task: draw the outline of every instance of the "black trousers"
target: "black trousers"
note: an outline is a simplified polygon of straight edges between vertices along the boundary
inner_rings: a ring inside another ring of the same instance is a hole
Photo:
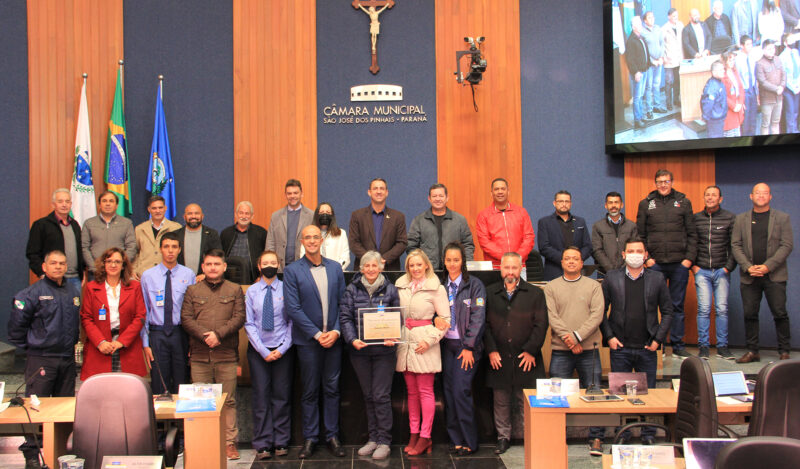
[[[756,277],[751,284],[741,283],[740,288],[742,298],[745,327],[746,344],[749,351],[758,352],[759,348],[759,314],[762,294],[766,299],[775,323],[777,342],[779,352],[790,352],[790,324],[786,304],[786,282],[774,282],[765,277]]]
[[[170,392],[174,394],[179,393],[179,384],[186,384],[190,382],[188,370],[188,338],[182,327],[176,326],[169,336],[158,326],[150,326],[150,345],[154,358],[158,363],[166,385]],[[161,379],[154,363],[151,372],[151,388],[154,395],[160,394],[164,392]]]
[[[28,355],[25,370],[25,382],[31,379],[30,383],[26,386],[25,395],[29,396],[35,394],[39,397],[75,397],[76,365],[73,356],[63,357],[45,357]],[[39,450],[32,434],[25,436],[25,442],[19,448],[27,459],[37,458]],[[40,367],[44,369],[45,375],[41,375],[39,371]],[[43,440],[38,438],[40,446]]]

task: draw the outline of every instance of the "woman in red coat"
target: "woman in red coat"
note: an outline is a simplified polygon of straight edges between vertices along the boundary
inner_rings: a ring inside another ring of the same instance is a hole
[[[95,374],[116,371],[121,371],[144,376],[146,372],[140,333],[146,313],[142,292],[139,282],[132,280],[132,266],[124,251],[115,247],[107,250],[96,260],[95,273],[95,280],[87,283],[81,309],[81,319],[87,338],[84,350],[84,360],[80,379],[85,380]]]
[[[724,122],[723,137],[738,137],[742,135],[740,129],[744,119],[745,107],[745,95],[743,83],[735,66],[735,53],[731,52],[726,52],[721,55],[721,59],[725,68],[725,75],[722,80],[726,90],[728,111]]]

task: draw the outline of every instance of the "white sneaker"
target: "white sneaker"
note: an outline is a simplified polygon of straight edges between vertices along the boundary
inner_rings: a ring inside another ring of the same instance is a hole
[[[391,450],[389,445],[385,444],[379,444],[375,450],[372,454],[372,458],[378,460],[382,460],[388,458],[390,454]]]
[[[358,449],[357,454],[361,456],[368,456],[373,454],[378,447],[377,443],[373,441],[368,441],[365,445]]]

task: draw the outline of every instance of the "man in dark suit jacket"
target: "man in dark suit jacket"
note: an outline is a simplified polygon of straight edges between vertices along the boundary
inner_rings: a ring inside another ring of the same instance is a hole
[[[176,233],[180,239],[182,248],[178,258],[178,263],[191,269],[197,276],[197,282],[202,281],[204,277],[201,270],[201,264],[203,255],[211,249],[222,249],[221,243],[218,232],[212,228],[202,224],[204,216],[201,207],[197,204],[192,203],[186,206],[184,214],[185,226],[177,230]]]
[[[293,323],[292,340],[296,345],[302,385],[302,411],[304,443],[298,457],[304,459],[312,455],[319,436],[319,390],[323,390],[325,437],[333,456],[344,457],[345,451],[338,440],[339,400],[339,379],[341,367],[342,343],[340,339],[339,301],[345,290],[345,282],[341,266],[338,262],[322,257],[320,250],[322,240],[320,228],[310,224],[301,231],[301,241],[305,250],[305,256],[286,267],[284,271],[284,299],[286,311]]]
[[[403,213],[386,207],[386,199],[388,195],[388,189],[386,181],[380,178],[371,180],[368,192],[371,202],[369,206],[357,210],[351,213],[349,239],[350,250],[356,256],[354,265],[359,265],[361,256],[371,249],[380,252],[385,262],[384,269],[388,271],[401,271],[400,257],[406,249],[408,243],[405,219]]]
[[[237,277],[240,284],[250,284],[259,278],[258,259],[266,244],[267,230],[251,222],[254,214],[254,209],[252,203],[248,201],[242,201],[237,206],[235,214],[236,223],[222,230],[220,237],[221,244],[226,256],[226,260],[228,267],[226,271],[226,279],[233,280],[227,275],[236,273],[232,267],[234,262],[241,263],[242,271]]]
[[[747,351],[743,356],[737,359],[737,363],[747,363],[760,360],[759,353],[759,311],[762,295],[766,296],[775,324],[779,355],[781,360],[790,358],[790,324],[786,304],[786,283],[788,279],[787,259],[793,248],[793,235],[790,218],[787,213],[770,208],[771,192],[768,184],[760,183],[755,185],[750,195],[753,205],[753,210],[736,215],[731,241],[733,256],[740,266],[740,287],[742,299]]]
[[[522,261],[519,254],[512,252],[502,255],[500,269],[503,281],[488,286],[486,297],[486,329],[484,335],[485,348],[489,358],[490,368],[487,373],[486,386],[493,388],[494,404],[494,420],[498,436],[495,454],[502,454],[509,448],[513,425],[512,415],[520,415],[525,404],[522,389],[535,387],[537,378],[546,378],[541,349],[546,337],[548,326],[548,316],[545,295],[542,289],[521,280]]]
[[[632,83],[632,109],[635,129],[644,127],[646,115],[644,108],[644,92],[646,81],[645,74],[650,66],[650,58],[646,43],[641,36],[642,22],[640,17],[634,16],[631,20],[631,25],[632,31],[625,44],[625,58]]]
[[[692,9],[690,13],[690,23],[684,27],[682,35],[682,41],[685,59],[698,58],[707,54],[708,56],[712,38],[711,33],[706,23],[700,21],[700,12],[696,9]],[[702,48],[698,37],[698,32],[702,31]]]
[[[556,193],[553,204],[556,210],[553,214],[541,218],[538,222],[538,235],[537,239],[539,251],[545,260],[544,273],[544,279],[548,281],[563,275],[562,263],[563,251],[568,247],[573,246],[579,248],[583,262],[592,255],[592,245],[589,231],[583,218],[574,216],[570,213],[571,205],[571,195],[566,189]]]

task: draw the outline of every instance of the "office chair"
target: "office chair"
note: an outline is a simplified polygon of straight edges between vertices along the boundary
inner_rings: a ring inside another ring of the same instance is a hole
[[[676,421],[674,438],[666,426],[648,422],[639,422],[630,424],[623,427],[615,435],[614,444],[619,444],[622,439],[623,432],[635,427],[654,426],[663,430],[667,438],[667,445],[682,448],[682,442],[684,438],[717,438],[720,429],[730,438],[739,437],[734,432],[719,424],[715,393],[711,370],[707,361],[693,356],[684,360],[680,369],[680,385],[676,413]]]
[[[774,362],[762,368],[758,375],[754,396],[751,418],[748,430],[748,436],[773,436],[800,439],[800,391],[800,359],[791,359]]]
[[[781,437],[745,437],[724,447],[717,457],[714,469],[750,469],[756,467],[790,467],[800,459],[800,440]]]
[[[227,267],[224,274],[224,278],[234,283],[241,284],[239,285],[245,284],[245,280],[247,265],[246,260],[240,257],[232,256],[226,258]]]
[[[155,416],[152,393],[147,383],[141,377],[127,373],[102,373],[91,377],[82,384],[76,397],[74,427],[68,451],[84,459],[86,469],[99,469],[104,455],[157,455]],[[175,434],[167,438],[167,460],[174,464],[174,444]]]
[[[544,266],[541,254],[536,249],[532,249],[525,262],[527,278],[527,281],[532,282],[540,282],[544,281]]]

